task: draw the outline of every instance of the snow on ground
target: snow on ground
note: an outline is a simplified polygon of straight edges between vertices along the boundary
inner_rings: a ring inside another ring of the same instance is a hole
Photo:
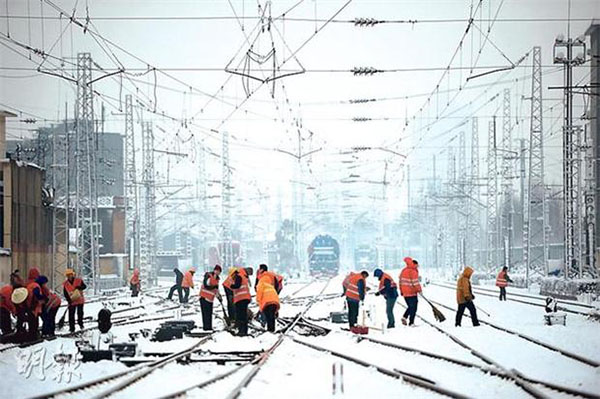
[[[530,396],[510,381],[498,378],[475,369],[358,339],[351,333],[341,329],[348,326],[327,322],[331,311],[344,311],[345,299],[341,296],[343,275],[329,281],[287,280],[281,296],[283,300],[280,317],[295,317],[311,301],[310,296],[322,293],[305,316],[332,331],[328,336],[297,338],[372,362],[389,369],[395,368],[431,379],[441,386],[473,397],[522,398]],[[285,396],[292,398],[328,398],[332,396],[332,364],[344,364],[345,397],[373,397],[373,392],[390,397],[409,395],[416,398],[437,397],[434,393],[335,356],[300,345],[286,337],[241,395],[246,398]],[[516,368],[527,376],[591,392],[600,392],[600,370],[578,362],[509,334],[484,326],[473,328],[465,316],[462,328],[454,328],[454,312],[441,308],[448,320],[439,326],[508,369]],[[587,357],[600,360],[600,324],[572,314],[567,315],[567,326],[543,326],[541,308],[514,302],[500,302],[495,298],[478,295],[475,302],[492,314],[491,321]],[[397,329],[381,329],[387,322],[383,297],[368,295],[359,315],[359,323],[364,311],[365,323],[372,327],[368,336],[378,340],[420,349],[484,366],[484,362],[420,319],[415,327],[402,326],[401,319],[404,308],[396,304],[395,311]],[[52,379],[57,371],[54,366],[44,369],[45,379],[41,380],[41,368],[33,366],[29,377],[20,372],[16,356],[30,354],[35,358],[43,352],[47,363],[51,362],[55,353],[76,353],[75,338],[60,338],[23,349],[14,348],[0,353],[0,371],[5,382],[0,397],[30,397],[68,386],[66,382]],[[118,398],[138,397],[155,398],[202,382],[233,369],[238,363],[219,364],[195,362],[187,365],[171,363],[114,396]],[[105,304],[114,312],[113,319],[134,320],[157,317],[174,317],[177,311],[169,308],[177,305],[178,301],[164,301],[166,290],[152,292],[139,298],[130,298],[124,294],[109,300],[88,303],[85,314],[93,319]],[[128,342],[131,334],[137,333],[138,356],[148,353],[172,353],[189,348],[201,339],[188,337],[167,342],[153,342],[139,333],[141,329],[153,330],[165,320],[159,320],[113,327],[114,342]],[[226,332],[219,332],[202,346],[201,356],[234,351],[263,351],[272,346],[280,335],[267,333],[254,337],[236,337]],[[103,361],[96,363],[80,363],[71,383],[80,383],[128,369],[121,362]],[[188,391],[188,397],[222,397],[227,395],[252,368],[249,364],[237,371],[231,376],[202,389]],[[426,296],[455,308],[454,290],[430,285],[424,288]],[[191,295],[192,303],[181,307],[182,318],[196,320],[197,330],[202,326],[196,291]],[[436,324],[430,307],[423,301],[419,301],[419,315]],[[76,399],[89,397],[106,389],[107,385],[69,396]],[[83,335],[93,342],[97,342],[97,332],[89,331]],[[212,322],[216,330],[223,330],[223,321],[217,318]],[[368,282],[374,292],[377,286],[376,278],[370,277]],[[546,391],[552,397],[564,397],[556,392]],[[216,316],[221,314],[220,306],[215,302]],[[96,326],[92,319],[85,327]],[[293,305],[284,303],[294,297]],[[121,312],[124,308],[144,306]],[[395,279],[399,271],[390,271]]]

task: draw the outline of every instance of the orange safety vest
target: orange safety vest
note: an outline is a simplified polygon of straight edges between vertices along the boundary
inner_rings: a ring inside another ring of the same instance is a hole
[[[256,298],[258,304],[261,311],[263,311],[266,306],[271,305],[276,305],[278,310],[280,305],[279,297],[273,285],[268,282],[267,280],[261,279],[257,287],[257,291]]]
[[[194,288],[193,275],[189,269],[185,274],[182,283],[182,287],[185,288]]]
[[[379,286],[378,291],[381,292],[385,287],[385,280],[388,279],[390,280],[390,287],[393,288],[397,288],[397,285],[390,275],[384,272],[382,275],[381,279],[379,281]]]
[[[348,299],[352,299],[360,302],[360,297],[358,287],[358,282],[362,279],[364,283],[364,277],[359,273],[351,273],[347,278],[347,283],[346,290],[345,294]],[[343,281],[346,283],[346,280]]]
[[[234,296],[233,297],[233,303],[237,303],[243,300],[251,300],[251,296],[250,292],[248,279],[245,272],[240,271],[239,274],[242,280],[240,288],[233,289]]]
[[[13,288],[11,285],[6,285],[1,288],[0,289],[0,308],[4,308],[5,309],[13,314],[17,314],[16,308],[12,301],[11,296],[12,296]]]
[[[342,285],[345,291],[347,289],[349,282],[350,278],[357,273],[351,272],[344,278]]]
[[[283,287],[283,276],[275,273],[271,271],[266,271],[261,273],[260,273],[258,277],[258,282],[259,282],[264,278],[266,277],[268,282],[272,285],[275,286],[275,282],[277,281],[279,287],[279,291],[280,293]]]
[[[233,277],[233,273],[229,275],[228,275],[224,281],[222,285],[226,288],[230,290],[231,290],[231,285],[232,285],[234,281]]]
[[[35,316],[39,316],[42,311],[42,304],[35,296],[33,292],[36,288],[42,293],[42,290],[39,284],[35,282],[30,282],[27,286],[28,294],[27,301],[27,305],[30,310]]]
[[[138,285],[140,284],[139,271],[138,273],[134,272],[131,277],[130,280],[130,284],[133,285]]]
[[[49,299],[47,305],[46,304],[47,309],[55,309],[59,307],[60,307],[61,303],[62,302],[60,297],[51,291],[48,296]]]
[[[214,271],[209,273],[208,285],[213,286],[217,286],[217,288],[211,289],[205,288],[204,281],[201,285],[200,292],[199,296],[211,303],[213,303],[215,297],[218,292],[219,277],[215,276]]]
[[[412,267],[406,266],[401,272],[399,277],[400,283],[400,287],[402,296],[406,297],[410,297],[417,296],[422,290],[419,282],[418,275],[418,271],[416,267]]]
[[[508,285],[508,281],[506,279],[506,272],[502,271],[500,271],[497,277],[496,282],[496,286],[499,287],[505,287]]]
[[[83,283],[81,279],[79,278],[75,278],[72,284],[70,283],[68,279],[63,283],[63,286],[69,295],[70,296],[76,288],[74,287],[77,287]],[[71,302],[71,306],[74,306],[84,304],[85,301],[83,291],[79,290],[80,295],[79,298],[73,299]]]

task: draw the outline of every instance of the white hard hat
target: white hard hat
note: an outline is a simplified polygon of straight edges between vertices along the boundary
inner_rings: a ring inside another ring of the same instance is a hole
[[[27,298],[28,294],[28,290],[25,288],[17,288],[12,292],[11,299],[12,302],[17,305],[23,303]]]

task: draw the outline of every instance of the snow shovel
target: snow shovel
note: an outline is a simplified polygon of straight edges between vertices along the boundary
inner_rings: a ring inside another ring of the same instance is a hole
[[[224,314],[224,318],[227,325],[229,326],[232,324],[231,321],[231,320],[224,305],[221,297],[218,297],[218,300],[222,308]]]
[[[420,296],[431,306],[434,316],[434,317],[438,322],[442,322],[446,319],[442,312],[438,309],[425,297],[421,294]]]

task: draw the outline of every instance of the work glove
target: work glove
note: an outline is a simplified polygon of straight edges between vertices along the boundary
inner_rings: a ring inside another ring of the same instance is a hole
[[[380,296],[381,294],[382,293],[379,292],[375,293],[375,296]]]

